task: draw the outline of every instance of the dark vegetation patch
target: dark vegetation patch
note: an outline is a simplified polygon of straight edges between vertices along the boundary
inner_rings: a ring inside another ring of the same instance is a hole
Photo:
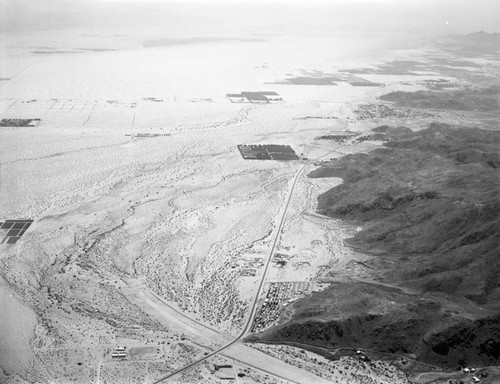
[[[348,73],[354,75],[372,74],[377,75],[405,75],[422,76],[429,72],[436,72],[444,76],[462,76],[468,78],[475,76],[475,71],[482,66],[469,60],[463,56],[468,53],[460,49],[462,47],[450,39],[445,39],[446,43],[441,42],[440,49],[445,49],[449,51],[442,56],[426,57],[425,62],[409,60],[397,60],[385,63],[372,67],[344,69],[340,72]]]
[[[254,91],[250,92],[246,91],[238,94],[229,94],[225,95],[230,99],[231,102],[236,103],[269,103],[278,101],[282,101],[282,99],[277,92],[271,91]]]
[[[22,237],[31,224],[32,224],[33,220],[5,220],[4,222],[0,222],[0,233],[4,236],[0,243],[14,244]]]
[[[384,85],[385,84],[373,82],[363,79],[359,79],[359,80],[348,82],[353,86],[372,87],[380,87]]]
[[[40,123],[40,119],[10,119],[6,118],[0,120],[0,127],[33,127],[39,124]]]
[[[434,57],[431,61],[437,65],[441,65],[455,67],[465,67],[474,68],[478,68],[481,66],[473,62],[463,59],[452,59],[448,57]]]
[[[498,60],[498,52],[500,49],[500,33],[477,32],[464,35],[452,35],[439,38],[435,42],[439,51],[444,53],[434,56],[426,57],[426,61],[404,60],[397,60],[377,65],[372,67],[344,69],[339,71],[353,75],[373,74],[378,75],[416,75],[421,76],[429,72],[434,72],[444,76],[460,77],[474,82],[486,80],[489,76],[482,74],[478,74],[477,70],[482,67],[482,64],[478,64],[468,58],[473,57],[483,56],[493,60]]]
[[[31,53],[39,55],[65,54],[72,54],[90,52],[105,52],[116,51],[116,49],[110,48],[79,48],[65,49],[61,49],[50,47],[37,47],[37,49],[33,50]]]
[[[340,80],[334,77],[311,77],[299,76],[301,77],[297,77],[287,78],[286,81],[292,84],[297,85],[338,85],[334,82]]]
[[[471,68],[478,68],[477,64],[459,59],[444,57],[436,57],[428,59],[428,62],[404,61],[394,61],[382,64],[374,68],[358,68],[342,70],[345,72],[354,75],[364,74],[385,75],[404,75],[423,76],[425,72],[436,72],[442,75],[450,76],[463,75],[469,73]]]
[[[68,50],[36,50],[32,51],[33,54],[42,55],[61,54],[74,54],[83,53],[82,51]]]
[[[381,285],[359,282],[337,283],[325,291],[313,295],[294,304],[295,313],[288,323],[270,329],[263,335],[265,339],[280,339],[311,343],[320,346],[341,346],[369,348],[392,353],[413,353],[420,360],[456,368],[463,364],[494,365],[499,363],[500,327],[500,188],[499,159],[500,132],[432,123],[426,130],[412,132],[406,127],[376,127],[374,131],[388,136],[389,140],[383,147],[364,154],[348,155],[310,173],[309,177],[341,177],[344,183],[318,196],[318,210],[321,214],[344,220],[363,229],[345,242],[369,258],[363,262],[371,268],[362,270]],[[388,290],[383,284],[399,289]],[[336,281],[336,275],[331,275],[331,281]]]
[[[349,140],[357,136],[358,134],[354,132],[338,132],[336,133],[332,133],[327,135],[323,135],[319,137],[316,138],[319,140],[332,140],[341,143]]]
[[[108,48],[79,48],[77,49],[81,51],[98,52],[109,52],[116,51],[116,49]]]
[[[339,143],[345,142],[351,139],[352,139],[353,136],[351,135],[324,135],[317,138],[320,140],[331,140],[335,141]]]
[[[397,60],[382,64],[377,67],[373,68],[356,68],[343,70],[340,72],[344,72],[352,74],[368,74],[391,75],[406,75],[410,74],[417,75],[416,71],[420,70],[419,68],[423,63],[417,61],[407,60]]]
[[[355,74],[344,71],[339,73],[328,73],[320,70],[308,69],[302,69],[298,71],[302,74],[299,76],[292,76],[288,73],[288,77],[283,80],[272,83],[276,84],[311,85],[314,86],[337,85],[338,82],[346,82],[353,86],[379,87],[385,84],[373,82],[355,75]]]
[[[291,147],[287,145],[278,145],[271,144],[267,145],[238,145],[238,148],[244,160],[298,160],[299,158]]]

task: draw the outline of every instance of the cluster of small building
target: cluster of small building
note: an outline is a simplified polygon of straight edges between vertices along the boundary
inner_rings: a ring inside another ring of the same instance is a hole
[[[241,276],[256,276],[256,269],[252,268],[245,268],[240,272],[241,274]]]
[[[255,276],[256,274],[257,269],[263,267],[264,263],[262,258],[258,257],[258,258],[253,259],[246,267],[241,270],[240,274],[243,276]],[[235,268],[234,266],[231,268]]]
[[[157,102],[161,102],[165,101],[163,99],[159,99],[155,97],[146,97],[148,98],[144,98],[141,100],[148,101]]]
[[[287,255],[279,253],[275,253],[272,260],[273,264],[277,267],[283,267],[286,265],[287,261]]]
[[[310,282],[275,282],[270,284],[266,296],[255,318],[252,331],[259,332],[270,326],[277,324],[281,311],[285,307],[289,304],[297,300],[301,297],[306,295],[310,290]]]
[[[298,76],[285,79],[285,83],[296,85],[304,85],[323,86],[327,85],[334,86],[338,84],[334,82],[342,79],[332,76],[322,76]]]
[[[425,80],[422,84],[427,88],[431,90],[441,90],[447,88],[453,88],[458,87],[458,84],[449,81],[444,79],[440,79],[436,80]]]
[[[370,361],[370,358],[362,351],[358,349],[357,351],[356,349],[356,355],[361,361],[368,362]]]
[[[472,375],[471,377],[472,383],[477,383],[481,382],[481,378],[487,378],[489,375],[487,371],[483,370],[481,373],[477,374],[476,369],[477,368],[471,367],[464,367],[462,370],[463,373],[467,375]]]
[[[356,139],[357,142],[372,141],[387,141],[389,140],[385,134],[381,133],[374,133],[376,134],[364,135],[357,138]]]
[[[131,136],[133,140],[134,137],[164,137],[171,136],[171,133],[134,133],[130,134],[125,134],[125,136]]]
[[[214,368],[212,372],[221,380],[235,380],[235,373],[232,365],[228,364],[224,364],[220,365],[218,364],[214,364]]]
[[[117,346],[111,354],[112,359],[117,359],[119,360],[126,359],[127,356],[126,351],[126,346],[120,347],[121,346]]]
[[[338,119],[338,117],[332,116],[306,116],[302,117],[294,117],[293,120],[301,120],[318,119]]]
[[[359,120],[369,120],[377,118],[388,118],[411,119],[419,117],[428,118],[433,116],[432,114],[423,110],[419,111],[409,108],[402,108],[392,107],[388,105],[382,104],[364,104],[359,106],[354,112]]]

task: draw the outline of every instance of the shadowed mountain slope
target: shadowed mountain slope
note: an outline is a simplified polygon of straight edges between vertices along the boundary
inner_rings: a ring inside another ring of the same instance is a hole
[[[311,172],[309,177],[341,177],[344,183],[318,196],[318,213],[349,222],[363,228],[345,243],[362,253],[372,255],[364,263],[373,283],[364,281],[336,282],[326,290],[299,301],[294,305],[295,313],[290,321],[264,332],[264,339],[299,341],[324,346],[346,346],[371,348],[396,353],[413,353],[421,360],[452,366],[468,363],[481,364],[498,364],[500,355],[500,236],[499,159],[500,133],[433,123],[426,130],[411,132],[405,128],[377,127],[374,131],[386,133],[390,140],[385,146],[365,154],[349,155]],[[338,276],[338,270],[330,276]]]

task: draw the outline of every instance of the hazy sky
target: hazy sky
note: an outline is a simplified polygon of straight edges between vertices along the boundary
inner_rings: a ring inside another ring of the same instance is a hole
[[[232,25],[236,28],[268,28],[275,31],[284,28],[288,30],[334,29],[344,29],[404,32],[431,34],[465,33],[483,30],[489,32],[500,32],[500,0],[260,0],[146,0],[0,0],[0,28],[6,30],[32,28],[48,29],[52,22],[55,29],[83,26],[103,25],[131,27],[170,23],[178,23],[179,27],[184,26],[203,25],[217,33],[217,28],[223,29]]]

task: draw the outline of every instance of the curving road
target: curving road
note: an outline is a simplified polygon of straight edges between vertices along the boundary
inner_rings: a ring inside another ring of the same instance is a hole
[[[280,238],[282,229],[293,194],[295,188],[300,175],[306,166],[303,164],[295,174],[291,187],[286,198],[286,202],[277,227],[275,236],[260,281],[253,300],[250,313],[245,326],[238,336],[233,340],[205,356],[185,366],[174,371],[154,382],[153,384],[157,384],[186,371],[220,353],[232,346],[245,337],[250,330],[256,313],[258,300],[275,250]]]

